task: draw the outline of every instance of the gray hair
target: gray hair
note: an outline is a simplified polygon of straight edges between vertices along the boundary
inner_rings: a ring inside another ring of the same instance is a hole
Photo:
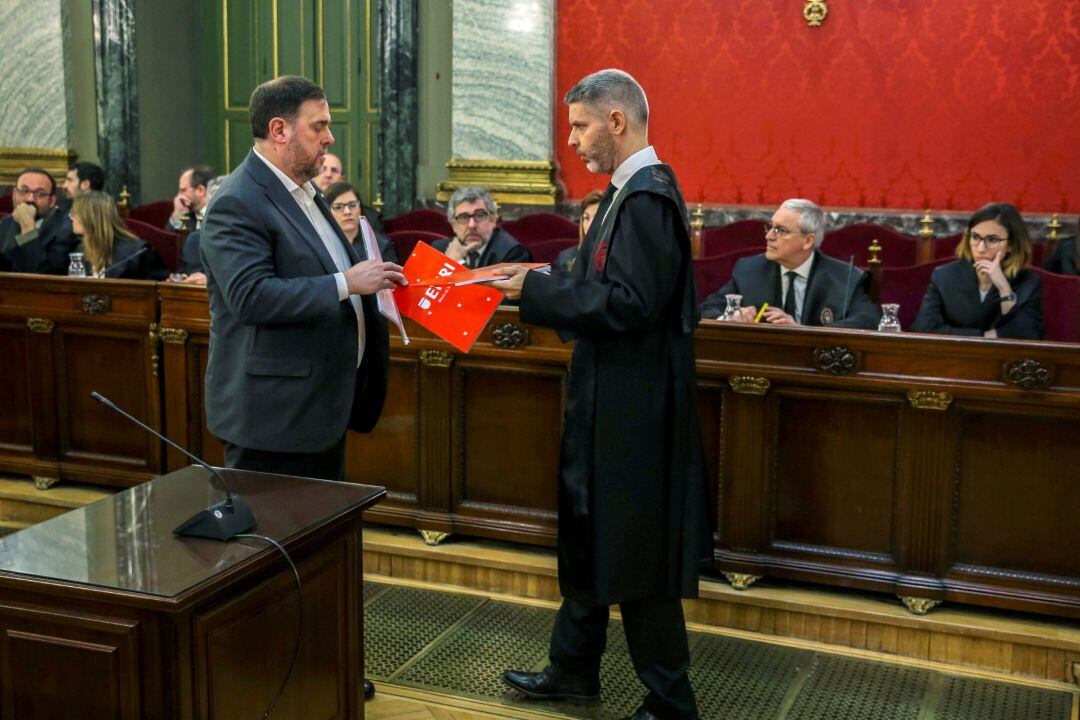
[[[472,203],[482,199],[488,212],[494,215],[497,209],[494,200],[485,188],[477,186],[464,186],[456,189],[452,194],[449,199],[446,207],[448,220],[453,224],[454,220],[455,208],[462,203]]]
[[[582,79],[564,95],[564,103],[568,105],[580,102],[589,106],[607,109],[615,107],[623,110],[632,125],[646,126],[649,112],[647,98],[641,85],[628,73],[617,69],[605,69],[591,74]]]
[[[807,199],[792,198],[784,201],[779,207],[789,209],[799,213],[799,229],[802,233],[815,235],[814,247],[819,248],[824,240],[826,224],[826,217],[824,211],[815,203]]]
[[[207,200],[212,198],[220,188],[224,181],[229,176],[225,175],[220,175],[213,178],[206,183]]]

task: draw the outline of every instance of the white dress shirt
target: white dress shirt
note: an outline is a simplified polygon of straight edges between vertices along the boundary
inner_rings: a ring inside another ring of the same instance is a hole
[[[632,176],[644,167],[661,164],[653,147],[650,145],[631,155],[618,166],[611,177],[611,184],[615,186],[616,190],[611,202],[605,212],[605,216],[601,219],[601,223],[606,219],[607,213],[614,204],[622,189]]]
[[[257,151],[253,149],[254,154],[267,165],[282,183],[287,191],[296,201],[325,247],[338,271],[334,276],[340,302],[349,299],[357,316],[358,334],[358,349],[357,364],[358,368],[363,355],[365,346],[365,328],[362,301],[359,295],[350,295],[343,272],[351,266],[350,258],[342,242],[316,205],[315,200],[316,191],[310,181],[301,186],[296,183]]]
[[[795,321],[802,324],[804,302],[807,285],[815,254],[811,253],[806,261],[793,270],[796,272],[795,283]],[[786,297],[789,279],[786,274],[791,270],[781,265],[781,300]]]

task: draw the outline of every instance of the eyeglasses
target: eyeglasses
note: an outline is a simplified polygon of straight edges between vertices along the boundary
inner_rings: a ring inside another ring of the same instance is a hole
[[[336,166],[328,165],[324,165],[321,169],[322,173],[330,172],[336,174],[341,173],[341,168]]]
[[[357,200],[339,203],[334,203],[329,206],[335,212],[344,212],[345,210],[356,211],[361,207],[361,202]]]
[[[1003,243],[1006,243],[1008,239],[996,235],[982,236],[974,232],[969,232],[969,242],[972,247],[976,247],[981,243],[985,245],[987,249],[995,249]]]
[[[454,216],[454,222],[461,225],[464,225],[468,223],[470,219],[474,220],[478,224],[487,221],[493,214],[485,210],[477,210],[471,214],[463,213]]]
[[[766,237],[774,232],[777,237],[784,237],[790,234],[798,232],[798,234],[803,234],[803,233],[778,225],[766,224],[764,229]]]
[[[32,196],[39,200],[44,200],[48,198],[52,195],[51,191],[42,189],[34,190],[24,187],[17,187],[14,191],[23,196]]]

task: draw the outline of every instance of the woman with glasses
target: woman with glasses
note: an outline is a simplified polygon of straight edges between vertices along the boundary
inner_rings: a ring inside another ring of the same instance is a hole
[[[579,223],[579,242],[577,246],[573,246],[560,252],[556,260],[556,268],[563,271],[569,271],[573,267],[585,236],[594,219],[603,195],[601,191],[592,190],[581,201],[581,215]]]
[[[337,223],[351,244],[362,248],[363,241],[360,235],[359,219],[362,215],[363,206],[357,189],[351,184],[347,182],[338,182],[329,186],[324,192],[324,196],[330,206],[333,215]],[[392,241],[384,235],[376,233],[376,238],[383,260],[397,263],[396,249]]]
[[[110,195],[100,191],[89,191],[78,196],[73,200],[70,212],[73,234],[82,237],[82,241],[75,251],[83,253],[89,276],[96,277],[153,280],[164,281],[170,273],[159,254],[145,242],[136,237],[124,224]]]
[[[912,329],[917,332],[980,336],[991,338],[1039,339],[1044,338],[1041,281],[1029,268],[1033,256],[1031,239],[1021,216],[1015,207],[1007,203],[991,203],[978,210],[969,220],[966,231],[957,250],[958,260],[936,268]]]

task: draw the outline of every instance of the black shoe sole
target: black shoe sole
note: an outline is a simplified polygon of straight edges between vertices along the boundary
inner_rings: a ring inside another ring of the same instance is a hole
[[[600,694],[590,695],[579,695],[564,693],[539,693],[528,690],[504,677],[504,682],[515,690],[521,693],[531,700],[556,701],[566,701],[586,703],[596,702],[600,700]]]

